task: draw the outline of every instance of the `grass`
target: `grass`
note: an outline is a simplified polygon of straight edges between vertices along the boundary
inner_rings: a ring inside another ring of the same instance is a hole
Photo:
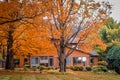
[[[0,80],[120,80],[120,75],[117,74],[112,72],[110,73],[101,73],[97,74],[92,72],[77,72],[79,71],[69,73],[65,74],[67,73],[52,72],[46,73],[41,74],[37,72],[30,72],[16,71],[12,72],[14,71],[10,71],[0,70]]]

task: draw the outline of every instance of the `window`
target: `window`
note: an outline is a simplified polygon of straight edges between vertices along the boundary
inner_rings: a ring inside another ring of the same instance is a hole
[[[82,65],[84,66],[86,62],[86,57],[73,57],[73,65],[79,65],[77,64]]]
[[[78,63],[81,63],[82,61],[82,57],[78,57],[77,60]]]
[[[14,63],[15,65],[19,65],[20,63],[20,59],[14,59]]]
[[[94,58],[92,57],[91,56],[90,61],[91,65],[94,65]]]
[[[70,57],[67,57],[66,61],[66,65],[69,66],[70,66]]]
[[[78,57],[73,57],[73,65],[77,65],[78,61],[77,62]]]
[[[24,63],[27,63],[28,61],[28,59],[26,58],[24,58]]]
[[[40,56],[41,60],[47,60],[49,58],[46,56],[41,56],[41,58]]]
[[[31,58],[31,64],[38,64],[38,58],[37,57],[35,58]]]

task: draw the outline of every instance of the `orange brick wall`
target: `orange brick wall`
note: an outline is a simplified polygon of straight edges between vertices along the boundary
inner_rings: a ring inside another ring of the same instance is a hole
[[[56,56],[54,56],[54,68],[57,68],[59,65],[58,57]]]
[[[98,57],[94,57],[94,65],[98,65]]]
[[[86,62],[86,66],[90,66],[90,55],[85,53],[81,53],[77,51],[75,51],[69,56],[70,58],[70,66],[73,66],[73,57],[86,57],[87,58]],[[58,67],[59,65],[59,63],[57,62],[59,62],[57,58],[58,57],[54,57],[54,67]]]
[[[86,62],[86,66],[90,65],[90,55],[85,53],[81,53],[77,51],[75,51],[69,56],[71,60],[70,59],[71,63],[71,66],[73,66],[73,57],[86,57],[87,58]]]
[[[70,63],[71,61],[70,65],[71,64],[70,66],[73,66],[73,57],[86,57],[87,58],[86,62],[86,66],[90,66],[90,56],[88,52],[88,54],[86,53],[82,53],[78,51],[74,51],[69,57],[70,57]],[[54,54],[50,55],[50,53],[48,56],[53,56],[54,57],[53,61],[55,69],[56,67],[60,67],[59,66],[58,56],[56,55],[52,55]],[[20,67],[24,67],[24,58],[26,57],[20,56],[20,65],[17,66]],[[94,65],[97,65],[98,63],[98,57],[94,57]],[[28,59],[28,64],[29,62],[29,57]],[[46,56],[48,55],[44,55]]]

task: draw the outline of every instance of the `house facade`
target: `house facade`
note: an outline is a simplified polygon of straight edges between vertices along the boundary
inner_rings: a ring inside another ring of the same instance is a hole
[[[94,51],[89,52],[91,53],[82,53],[79,51],[75,51],[68,57],[67,57],[66,61],[66,65],[69,66],[76,66],[74,65],[81,66],[93,66],[98,64],[98,57],[99,55]],[[59,65],[58,56],[56,55],[43,55],[45,56],[41,55],[39,56],[31,56],[30,61],[30,65],[31,67],[36,66],[44,65],[45,66],[51,66],[55,68],[59,67]]]
[[[59,63],[57,54],[39,54],[35,56],[31,55],[30,57],[20,57],[18,60],[16,57],[15,62],[16,67],[24,67],[24,66],[27,62],[28,66],[29,64],[31,68],[34,66],[38,67],[39,66],[44,66],[42,65],[46,66],[50,66],[56,68],[60,67],[59,66]],[[83,53],[78,50],[74,51],[68,58],[67,56],[66,62],[67,66],[76,66],[74,65],[79,66],[93,66],[98,64],[98,56],[99,56],[95,51],[91,51],[88,53]]]

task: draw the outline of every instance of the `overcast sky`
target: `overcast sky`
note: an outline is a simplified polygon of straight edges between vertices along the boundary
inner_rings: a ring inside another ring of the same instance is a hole
[[[99,1],[109,1],[112,6],[112,14],[110,16],[114,18],[116,20],[120,22],[120,0],[96,0]]]
[[[120,0],[94,0],[97,1],[109,1],[112,6],[112,14],[110,16],[114,18],[116,20],[120,22]],[[78,1],[79,3],[79,0],[75,0]]]

